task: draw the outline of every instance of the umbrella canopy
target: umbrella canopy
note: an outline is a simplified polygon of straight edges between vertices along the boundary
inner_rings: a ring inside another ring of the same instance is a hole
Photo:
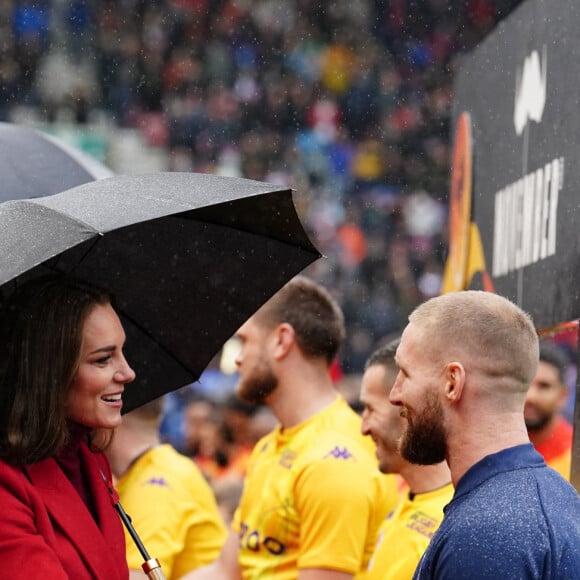
[[[296,212],[290,189],[245,179],[190,173],[158,173],[134,176],[117,176],[89,183],[55,195],[29,200],[10,201],[0,204],[0,286],[3,293],[9,293],[23,280],[43,273],[63,272],[104,287],[114,293],[127,336],[126,356],[138,375],[136,381],[127,386],[124,397],[124,412],[196,380],[212,358],[243,322],[286,282],[320,256],[306,234]]]
[[[56,138],[35,129],[10,123],[0,123],[0,173],[2,180],[0,187],[0,201],[38,197],[55,194],[88,182],[112,176],[113,172],[101,163],[77,149]]]

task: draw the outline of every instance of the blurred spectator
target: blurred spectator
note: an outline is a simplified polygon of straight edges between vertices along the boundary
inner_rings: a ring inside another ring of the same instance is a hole
[[[214,402],[202,396],[191,396],[184,407],[182,423],[183,445],[184,452],[191,457],[195,457],[200,454],[204,444],[203,440],[204,436],[203,431],[206,424],[212,422],[217,413],[217,408]]]
[[[540,359],[537,371],[526,396],[524,414],[529,437],[537,451],[542,454],[547,464],[555,469],[569,481],[570,477],[573,427],[562,415],[569,394],[566,382],[566,374],[568,362],[564,353],[557,345],[550,341],[545,340],[540,343]]]
[[[184,432],[186,444],[186,452],[196,463],[210,483],[215,482],[228,465],[228,457],[221,431],[222,419],[221,410],[218,406],[207,401],[200,401],[194,400],[185,405],[183,416],[184,420]]]
[[[251,439],[250,432],[253,416],[257,407],[240,400],[236,394],[231,394],[222,404],[222,422],[221,431],[224,442],[224,448],[228,459],[227,468],[220,473],[220,479],[230,478],[242,480],[245,475],[248,462],[255,441]]]
[[[235,479],[227,479],[229,480],[218,481],[213,484],[213,489],[221,516],[229,530],[235,511],[239,504],[243,489],[243,482]]]
[[[233,394],[219,404],[205,397],[194,396],[185,405],[183,411],[183,428],[184,452],[192,458],[210,482],[214,484],[228,480],[242,481],[245,475],[247,464],[254,442],[250,435],[251,421],[256,408],[239,400],[236,395]]]

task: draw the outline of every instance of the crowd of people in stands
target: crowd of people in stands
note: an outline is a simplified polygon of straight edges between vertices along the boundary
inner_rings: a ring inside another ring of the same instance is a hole
[[[287,184],[296,189],[296,202],[311,235],[326,258],[308,272],[330,289],[344,308],[349,334],[340,359],[345,373],[359,372],[378,338],[400,329],[413,306],[438,293],[446,250],[446,220],[453,76],[462,53],[472,48],[521,0],[369,0],[323,3],[306,0],[75,0],[25,0],[1,3],[0,18],[3,42],[0,52],[0,116],[7,121],[16,105],[32,105],[48,123],[58,118],[65,109],[78,124],[90,123],[95,112],[106,112],[117,126],[140,128],[150,144],[169,151],[169,170],[213,172]],[[76,73],[65,80],[50,71],[67,69]],[[55,69],[58,59],[67,65]]]
[[[308,274],[331,290],[345,313],[348,335],[340,356],[340,374],[359,374],[378,340],[403,328],[408,313],[421,301],[438,294],[447,250],[447,197],[452,128],[453,75],[464,55],[522,0],[369,0],[320,3],[303,0],[124,0],[116,3],[109,0],[14,0],[1,3],[0,16],[3,44],[0,48],[0,120],[11,121],[11,115],[22,103],[33,107],[45,122],[57,122],[65,110],[81,126],[104,112],[120,127],[139,128],[151,146],[163,148],[170,154],[168,170],[212,172],[286,184],[296,189],[295,200],[308,231],[326,258],[309,267]]]

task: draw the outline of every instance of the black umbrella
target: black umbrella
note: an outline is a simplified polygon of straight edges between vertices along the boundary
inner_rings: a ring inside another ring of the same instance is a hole
[[[8,201],[0,204],[0,285],[3,292],[10,292],[20,281],[49,271],[64,272],[105,287],[115,295],[127,336],[126,356],[138,375],[136,381],[127,386],[124,397],[124,412],[196,380],[212,358],[243,322],[286,282],[320,256],[306,234],[296,213],[290,189],[250,180],[193,173],[158,173],[136,176],[117,176],[92,182],[55,195],[29,200]]]
[[[0,174],[2,178],[0,189],[0,201],[38,197],[55,194],[88,182],[112,176],[112,171],[90,156],[58,139],[38,130],[17,124],[0,123]]]

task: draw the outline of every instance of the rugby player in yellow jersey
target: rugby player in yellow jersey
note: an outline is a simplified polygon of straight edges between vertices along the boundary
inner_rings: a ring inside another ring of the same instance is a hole
[[[176,580],[186,573],[215,560],[227,536],[226,526],[222,520],[213,492],[200,470],[190,458],[179,454],[170,444],[162,444],[159,437],[159,429],[163,408],[162,399],[157,399],[124,415],[122,424],[115,430],[115,436],[107,450],[121,504],[129,515],[140,538],[151,556],[158,559],[167,580]],[[144,559],[126,530],[126,550],[131,580],[147,577],[141,570]]]
[[[233,530],[216,562],[185,577],[189,580],[202,579],[348,580],[363,575],[375,543],[380,523],[397,502],[396,478],[384,476],[378,471],[370,442],[360,433],[361,419],[335,390],[329,370],[345,335],[343,316],[338,306],[326,290],[306,277],[298,276],[287,284],[238,330],[241,349],[236,361],[241,376],[236,392],[246,401],[269,405],[280,425],[257,443],[250,458],[243,494],[232,525]]]
[[[378,349],[371,355],[366,363],[361,385],[360,399],[364,407],[362,418],[362,432],[375,440],[379,469],[384,473],[399,473],[408,485],[408,491],[397,507],[383,522],[375,550],[368,566],[366,580],[404,580],[412,578],[416,567],[432,536],[443,518],[443,507],[452,500],[453,490],[449,468],[445,462],[427,466],[413,464],[402,458],[398,450],[398,443],[403,431],[403,421],[398,408],[389,402],[389,394],[399,372],[394,359],[399,341],[395,340]]]

